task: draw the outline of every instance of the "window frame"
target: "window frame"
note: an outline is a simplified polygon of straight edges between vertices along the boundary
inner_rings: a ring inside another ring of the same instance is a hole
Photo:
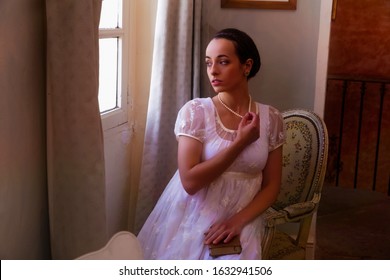
[[[104,131],[126,124],[128,121],[129,86],[129,51],[130,53],[129,44],[129,29],[130,9],[128,0],[122,0],[122,28],[106,29],[99,29],[99,39],[109,38],[119,38],[118,51],[118,89],[119,99],[118,97],[119,104],[118,108],[113,109],[106,112],[100,112],[103,130]]]

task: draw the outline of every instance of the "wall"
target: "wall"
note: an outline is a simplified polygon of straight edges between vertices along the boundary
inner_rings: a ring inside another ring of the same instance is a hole
[[[204,49],[210,37],[214,32],[227,27],[234,27],[245,31],[253,38],[259,49],[262,60],[262,67],[258,75],[250,83],[251,94],[256,100],[273,105],[281,110],[298,107],[311,109],[315,108],[315,97],[317,76],[318,70],[317,65],[320,31],[327,35],[327,30],[330,26],[325,26],[325,30],[320,29],[320,24],[329,24],[321,21],[322,17],[323,1],[327,12],[331,4],[330,0],[297,0],[297,10],[270,10],[248,9],[220,9],[220,1],[203,1],[203,17],[205,36],[203,41]],[[327,48],[328,37],[321,41],[321,47],[325,46],[323,54],[319,54],[319,58],[325,58],[325,66],[326,68]],[[322,74],[325,78],[326,74],[324,70]],[[211,95],[210,91],[204,95]],[[317,110],[321,111],[321,105]]]
[[[1,0],[0,6],[0,141],[0,259],[46,259],[50,257],[49,244],[46,180],[45,85],[44,22],[44,0],[11,0],[5,1]]]

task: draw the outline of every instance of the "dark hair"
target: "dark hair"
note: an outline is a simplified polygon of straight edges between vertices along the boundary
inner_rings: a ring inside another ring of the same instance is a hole
[[[253,59],[253,64],[251,70],[248,76],[248,79],[254,77],[260,69],[261,64],[261,60],[260,55],[256,46],[254,42],[251,37],[244,32],[237,29],[232,28],[228,28],[219,31],[214,35],[213,39],[218,39],[223,38],[232,41],[235,47],[237,55],[241,63],[245,63],[249,59]]]

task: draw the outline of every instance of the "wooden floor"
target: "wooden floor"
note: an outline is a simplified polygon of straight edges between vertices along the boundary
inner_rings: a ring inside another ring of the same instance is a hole
[[[390,197],[385,194],[364,190],[357,190],[338,187],[324,187],[317,218],[317,231],[316,240],[315,259],[330,260],[354,260],[358,259],[377,260],[390,260]]]

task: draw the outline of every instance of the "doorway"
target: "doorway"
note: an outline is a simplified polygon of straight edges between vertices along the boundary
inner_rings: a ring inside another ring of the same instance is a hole
[[[330,141],[328,167],[326,181],[326,185],[350,188],[372,190],[390,195],[390,99],[389,95],[390,89],[390,2],[382,0],[344,0],[334,1],[329,47],[328,72],[324,118],[328,128]]]

